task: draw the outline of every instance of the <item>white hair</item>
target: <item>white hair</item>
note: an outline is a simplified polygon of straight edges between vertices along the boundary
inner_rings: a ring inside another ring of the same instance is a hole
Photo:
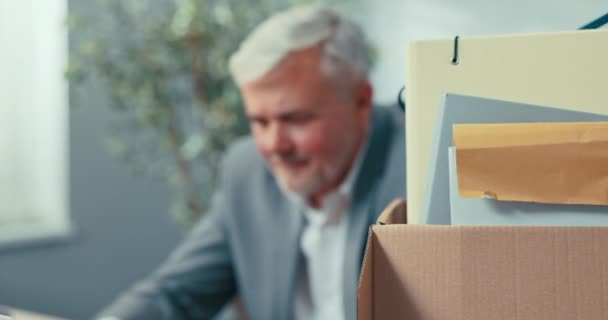
[[[277,13],[261,24],[242,42],[239,48],[230,58],[229,67],[235,82],[239,85],[258,79],[267,73],[292,51],[309,48],[323,43],[324,53],[321,68],[326,76],[336,75],[341,72],[350,72],[354,75],[367,78],[371,63],[368,46],[361,28],[354,22],[345,18],[332,9],[316,6],[304,6]]]

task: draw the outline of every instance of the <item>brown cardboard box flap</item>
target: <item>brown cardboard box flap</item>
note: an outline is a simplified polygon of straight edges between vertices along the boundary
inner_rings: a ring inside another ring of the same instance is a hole
[[[407,224],[407,204],[405,199],[395,199],[383,210],[377,220],[377,224]]]
[[[608,245],[608,228],[594,227],[504,227],[470,226],[395,225],[373,226],[366,262],[372,267],[364,270],[369,273],[368,293],[360,294],[360,298],[369,297],[367,314],[360,314],[359,319],[474,320],[503,319],[507,320],[567,320],[578,319],[593,320],[608,319],[608,256],[604,253]]]
[[[370,245],[373,234],[372,228],[371,226],[368,235],[367,247],[366,248],[359,281],[358,296],[358,303],[357,307],[358,311],[358,319],[372,319],[373,314],[372,295],[373,290],[372,273],[373,263],[367,258],[373,256],[373,249]],[[407,207],[405,199],[395,199],[383,210],[377,220],[377,225],[400,224],[406,224],[407,214]]]
[[[357,296],[357,320],[369,320],[373,319],[373,265],[371,260],[373,256],[373,248],[371,245],[373,233],[372,226],[369,231],[368,238],[361,270]]]
[[[476,198],[491,197],[499,200],[567,204],[583,204],[608,205],[608,122],[590,122],[585,123],[480,124],[453,125],[454,141],[457,154],[457,170],[460,195],[467,198]]]
[[[517,227],[400,225],[375,225],[371,227],[362,270],[358,299],[358,320],[414,319],[419,320],[486,320],[490,319],[519,320],[567,320],[578,319],[593,320],[608,319],[608,256],[605,252],[608,247],[608,228],[596,227]]]

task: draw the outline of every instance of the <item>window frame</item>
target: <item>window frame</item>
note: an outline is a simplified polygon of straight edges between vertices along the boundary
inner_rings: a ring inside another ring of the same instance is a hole
[[[14,100],[9,99],[7,103],[8,110],[19,108],[21,114],[14,113],[18,119],[23,119],[15,131],[20,134],[11,150],[18,154],[12,159],[20,159],[18,165],[14,165],[18,176],[15,180],[7,180],[9,185],[4,188],[18,188],[13,194],[23,195],[24,201],[17,200],[13,210],[8,204],[6,210],[11,211],[0,225],[0,250],[49,241],[63,240],[73,237],[74,230],[69,211],[69,116],[68,83],[64,76],[68,60],[68,32],[65,22],[67,15],[67,0],[49,0],[41,2],[34,0],[22,0],[2,2],[3,10],[6,14],[19,16],[7,19],[14,24],[2,37],[16,42],[2,42],[7,51],[13,43],[18,51],[8,52],[8,63],[17,63],[18,72],[31,72],[14,80],[15,72],[6,72],[4,82],[14,81],[10,87],[20,86]],[[18,55],[23,55],[21,59],[10,60]]]

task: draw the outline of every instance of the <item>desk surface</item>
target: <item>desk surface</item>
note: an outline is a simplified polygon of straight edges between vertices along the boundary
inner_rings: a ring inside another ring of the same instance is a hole
[[[17,309],[8,307],[0,306],[0,310],[9,310],[11,318],[8,319],[17,320],[62,320],[61,318],[53,317],[36,313],[31,312]],[[2,317],[3,313],[0,313],[0,319],[4,319]]]

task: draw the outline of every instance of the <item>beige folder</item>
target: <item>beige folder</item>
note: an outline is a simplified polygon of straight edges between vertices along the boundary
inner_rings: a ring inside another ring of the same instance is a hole
[[[428,166],[433,138],[432,133],[436,124],[438,105],[442,94],[446,92],[534,104],[595,113],[608,114],[608,30],[590,30],[584,31],[511,35],[488,37],[460,38],[458,45],[458,64],[452,64],[454,49],[454,39],[411,42],[408,51],[406,82],[406,99],[408,222],[413,224],[420,223],[421,206],[429,177]]]

